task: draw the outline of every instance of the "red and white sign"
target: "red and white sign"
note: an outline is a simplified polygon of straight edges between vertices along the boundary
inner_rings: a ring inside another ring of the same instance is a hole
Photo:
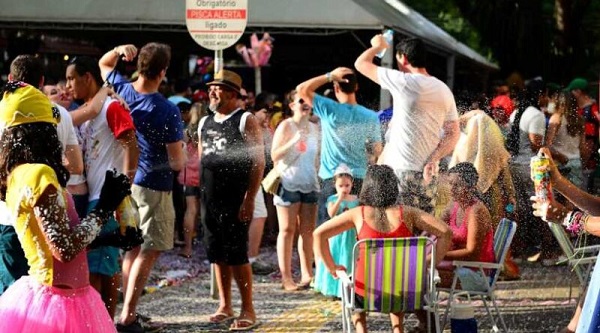
[[[243,34],[247,24],[247,0],[186,0],[186,25],[189,32],[193,39],[201,46],[207,49],[214,50],[222,50],[235,44]]]

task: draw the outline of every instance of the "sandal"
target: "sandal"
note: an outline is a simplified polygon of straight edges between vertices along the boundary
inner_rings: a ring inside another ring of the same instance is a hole
[[[232,314],[231,315],[224,312],[217,312],[209,317],[209,320],[211,323],[220,324],[227,321],[232,319],[236,317],[234,316],[236,315]]]
[[[229,331],[248,331],[256,327],[260,324],[260,322],[256,320],[246,319],[240,319],[238,318],[233,322],[229,329]]]

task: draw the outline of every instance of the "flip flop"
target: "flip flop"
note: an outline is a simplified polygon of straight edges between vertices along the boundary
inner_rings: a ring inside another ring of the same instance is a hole
[[[248,331],[260,325],[260,323],[258,320],[244,319],[237,319],[233,322],[232,326],[229,329],[229,331]],[[239,326],[239,324],[243,324],[241,323],[245,324],[243,326]]]
[[[226,313],[222,312],[217,312],[209,317],[209,320],[211,323],[220,324],[229,320],[235,318],[235,316],[234,314],[230,315]]]

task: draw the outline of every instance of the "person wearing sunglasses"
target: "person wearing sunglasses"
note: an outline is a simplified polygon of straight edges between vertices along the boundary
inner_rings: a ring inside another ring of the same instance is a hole
[[[293,116],[281,122],[275,131],[271,153],[274,166],[281,172],[281,186],[273,201],[276,207],[279,225],[279,232],[277,240],[277,250],[282,286],[285,291],[294,291],[308,288],[314,276],[312,269],[313,259],[312,244],[312,233],[315,227],[319,186],[317,175],[317,167],[320,160],[318,155],[320,143],[318,126],[309,121],[311,114],[311,106],[298,94],[292,95],[293,102],[289,106],[293,112]],[[300,259],[301,275],[300,285],[294,282],[291,269],[292,251],[296,231],[298,231],[298,250]]]

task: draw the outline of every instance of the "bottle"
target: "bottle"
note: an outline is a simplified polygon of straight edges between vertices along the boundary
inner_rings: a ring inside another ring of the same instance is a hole
[[[450,321],[451,327],[451,333],[478,333],[477,322],[474,316],[474,308],[471,302],[470,295],[464,292],[462,292],[454,295],[455,298],[452,304]],[[467,301],[459,301],[456,297],[463,294],[467,296]]]
[[[531,178],[533,179],[536,197],[543,202],[547,202],[553,200],[552,186],[550,180],[550,173],[548,169],[550,162],[549,158],[542,152],[539,152],[537,155],[531,158],[530,166],[531,168]]]
[[[393,39],[394,31],[391,29],[386,29],[383,34],[383,36],[386,41],[388,45],[388,47],[392,47],[393,45]],[[381,59],[384,56],[387,49],[387,48],[377,54],[376,56]]]

